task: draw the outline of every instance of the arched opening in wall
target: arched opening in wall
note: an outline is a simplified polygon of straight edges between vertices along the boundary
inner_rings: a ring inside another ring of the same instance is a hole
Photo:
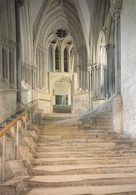
[[[56,81],[53,85],[53,112],[58,113],[71,113],[71,84],[70,82],[63,79],[60,79]]]
[[[68,72],[68,53],[67,48],[65,48],[64,53],[64,72]]]
[[[58,71],[60,70],[59,65],[59,52],[58,47],[56,47],[55,52],[55,71],[59,72]]]

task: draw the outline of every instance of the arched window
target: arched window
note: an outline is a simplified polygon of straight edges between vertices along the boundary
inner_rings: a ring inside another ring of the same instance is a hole
[[[49,72],[52,72],[52,46],[50,45],[48,49],[48,68]]]
[[[55,52],[55,71],[59,71],[60,67],[59,69],[59,52],[58,47],[56,47]]]
[[[68,72],[68,55],[67,48],[65,48],[64,53],[64,72]]]

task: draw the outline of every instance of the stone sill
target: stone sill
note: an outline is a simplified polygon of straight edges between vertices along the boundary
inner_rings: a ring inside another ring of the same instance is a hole
[[[0,89],[0,94],[7,93],[17,93],[19,91],[16,89]]]

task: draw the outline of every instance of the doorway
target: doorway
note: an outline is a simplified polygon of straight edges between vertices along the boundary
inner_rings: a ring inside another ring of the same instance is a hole
[[[53,85],[53,112],[58,113],[71,113],[71,83],[63,79],[60,79],[56,81]]]

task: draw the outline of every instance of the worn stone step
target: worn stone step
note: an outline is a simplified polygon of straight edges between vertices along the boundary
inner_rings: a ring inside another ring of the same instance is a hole
[[[31,166],[49,165],[82,165],[87,164],[85,165],[92,164],[100,164],[98,163],[105,164],[124,164],[128,163],[132,164],[136,163],[136,158],[130,157],[132,158],[128,157],[130,158],[124,157],[108,157],[110,158],[104,157],[106,158],[102,157],[96,157],[98,158],[93,158],[89,159],[85,158],[84,159],[80,159],[72,158],[74,159],[70,158],[72,159],[62,158],[61,159],[59,158],[58,160],[53,158],[53,159],[48,160],[44,158],[32,159],[30,159],[30,162]]]
[[[106,195],[136,195],[136,188],[135,184],[131,184],[127,185],[112,185],[104,186],[106,185],[100,186],[94,186],[70,187],[66,187],[48,188],[40,188],[29,190],[20,194],[21,195],[73,195],[77,194],[80,195],[86,194],[87,195]]]
[[[51,187],[60,187],[77,186],[86,186],[90,185],[95,186],[109,185],[113,185],[130,184],[135,184],[136,186],[136,174],[134,173],[118,173],[114,174],[90,174],[72,175],[52,175],[40,176],[36,176],[26,182],[28,188],[32,188]]]
[[[28,169],[29,175],[33,176],[44,175],[63,175],[86,174],[100,174],[123,173],[136,173],[136,166],[129,165],[129,164],[124,165],[120,165],[116,164],[117,165],[73,165],[67,166],[69,165],[53,166],[38,166],[31,168]]]
[[[136,157],[136,151],[120,152],[112,152],[108,151],[110,152],[104,151],[106,152],[102,151],[100,152],[96,151],[92,152],[92,150],[90,153],[84,152],[76,152],[68,153],[70,152],[64,153],[66,152],[62,153],[64,152],[58,153],[59,152],[49,153],[49,152],[47,153],[39,152],[33,155],[33,157],[38,158],[55,158],[53,159],[58,158],[62,158],[60,157],[67,158],[73,158],[71,157],[80,158],[86,158],[99,157],[97,156],[102,157],[118,157],[122,156],[127,157]]]

